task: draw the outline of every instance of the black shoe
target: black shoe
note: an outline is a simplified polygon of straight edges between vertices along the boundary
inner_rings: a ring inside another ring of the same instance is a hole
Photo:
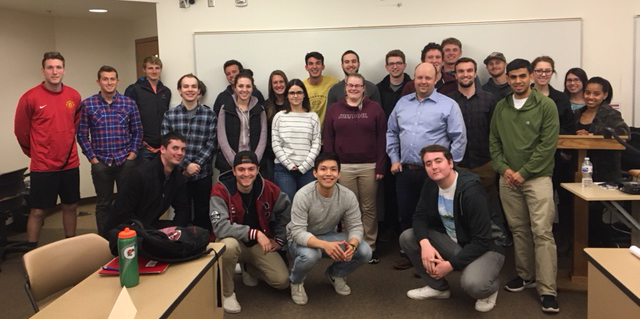
[[[511,292],[519,292],[525,289],[526,288],[532,288],[536,287],[536,283],[535,279],[529,280],[525,280],[518,276],[514,279],[508,282],[504,287],[507,290]]]
[[[367,262],[370,264],[378,264],[380,261],[379,257],[376,251],[374,251],[373,250],[372,255],[371,259]]]
[[[558,303],[556,297],[551,295],[541,295],[540,297],[542,305],[542,311],[546,313],[556,313],[560,312]]]
[[[400,259],[393,264],[393,267],[398,270],[403,270],[408,269],[413,267],[413,266],[411,262],[407,257],[404,257]]]

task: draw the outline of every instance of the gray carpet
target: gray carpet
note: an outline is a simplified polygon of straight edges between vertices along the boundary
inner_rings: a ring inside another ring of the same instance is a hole
[[[382,261],[376,265],[364,265],[347,279],[353,293],[349,296],[341,296],[336,294],[324,275],[324,271],[331,261],[324,258],[313,270],[304,285],[310,301],[306,306],[297,306],[290,300],[290,289],[278,291],[261,282],[257,287],[247,287],[242,284],[240,276],[236,276],[236,295],[242,307],[242,312],[234,315],[226,314],[224,318],[306,318],[310,319],[375,318],[434,318],[543,318],[549,316],[542,313],[535,289],[529,289],[519,293],[512,293],[502,290],[499,293],[496,307],[489,313],[478,313],[474,308],[475,301],[465,294],[459,286],[459,273],[453,273],[447,277],[451,287],[451,298],[444,300],[433,300],[415,301],[406,297],[407,290],[423,286],[423,282],[412,275],[412,270],[397,271],[392,268],[392,264],[398,257],[398,245],[397,240],[387,243],[380,243],[378,249]],[[29,318],[34,313],[23,289],[24,277],[20,254],[14,254],[2,263],[0,275],[0,318],[13,319]],[[559,291],[559,300],[561,312],[553,318],[586,318],[586,293]],[[41,245],[62,238],[60,214],[52,214],[47,219],[47,226],[42,230]],[[512,252],[510,248],[500,278],[503,283],[511,279],[515,273]],[[94,215],[79,217],[78,234],[93,232]],[[12,239],[24,238],[24,234],[13,234]]]

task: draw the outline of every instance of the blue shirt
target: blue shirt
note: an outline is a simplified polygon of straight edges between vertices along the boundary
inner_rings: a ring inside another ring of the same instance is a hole
[[[162,135],[172,131],[180,133],[187,139],[185,155],[180,165],[180,169],[185,169],[188,164],[193,163],[200,165],[200,172],[193,176],[187,178],[188,181],[195,181],[212,175],[212,156],[215,148],[216,134],[216,117],[213,111],[207,105],[198,104],[195,108],[195,116],[190,118],[187,110],[185,106],[181,104],[166,111],[161,128]]]
[[[111,104],[107,103],[98,92],[81,102],[82,111],[77,133],[77,139],[83,152],[89,160],[95,158],[109,165],[122,165],[131,152],[137,153],[142,141],[143,130],[137,106],[133,100],[116,92]]]
[[[404,164],[422,165],[419,153],[423,147],[433,144],[449,147],[453,157],[454,162],[460,162],[463,158],[467,142],[464,121],[458,104],[453,100],[441,94],[434,90],[430,96],[419,102],[415,93],[403,96],[397,103],[388,120],[387,139],[387,151],[392,163],[397,162]]]

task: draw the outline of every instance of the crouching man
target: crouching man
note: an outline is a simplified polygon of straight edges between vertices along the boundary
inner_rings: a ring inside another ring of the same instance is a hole
[[[259,162],[256,155],[248,150],[235,154],[232,170],[220,176],[220,182],[213,185],[210,201],[210,215],[214,234],[218,240],[226,245],[226,252],[222,255],[224,310],[228,313],[239,313],[242,309],[235,295],[233,276],[236,263],[244,263],[243,283],[248,286],[256,286],[259,278],[276,289],[285,289],[289,286],[288,269],[279,252],[285,242],[285,228],[290,219],[290,202],[286,194],[275,185],[259,176]]]
[[[470,296],[477,300],[475,307],[480,312],[490,311],[495,306],[499,287],[498,275],[504,263],[504,255],[503,248],[494,242],[487,198],[478,177],[472,173],[462,170],[456,171],[453,166],[452,156],[448,149],[439,145],[431,145],[421,149],[421,158],[429,178],[422,189],[419,201],[413,217],[413,228],[403,232],[400,237],[400,246],[407,254],[417,272],[428,285],[406,292],[409,298],[419,300],[430,298],[450,298],[449,284],[444,277],[453,270],[462,271],[461,286]],[[497,239],[499,234],[494,234]]]
[[[291,220],[287,226],[288,249],[293,260],[293,264],[289,275],[292,299],[297,305],[307,305],[308,298],[303,286],[306,276],[313,267],[325,254],[334,261],[327,269],[325,273],[336,292],[341,295],[349,295],[351,290],[346,281],[346,276],[371,259],[372,252],[370,247],[362,241],[363,229],[358,201],[354,193],[342,185],[337,184],[340,174],[340,163],[338,157],[335,153],[322,153],[316,158],[313,173],[317,180],[304,186],[297,192],[292,205],[291,214]],[[337,226],[343,220],[345,225],[343,232],[337,232]]]

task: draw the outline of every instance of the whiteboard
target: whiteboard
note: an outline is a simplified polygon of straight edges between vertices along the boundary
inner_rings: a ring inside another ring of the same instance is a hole
[[[640,102],[640,37],[640,16],[636,16],[634,20],[635,28],[634,41],[635,39],[634,52],[634,76],[633,80],[634,86],[634,94],[632,103],[633,107],[632,108],[633,124],[629,126],[637,127],[640,123],[640,112],[637,111],[635,106]]]
[[[557,89],[563,90],[564,74],[569,68],[581,66],[582,36],[582,20],[578,18],[530,20],[389,26],[305,29],[228,31],[224,32],[194,32],[194,56],[196,75],[207,85],[208,91],[204,104],[212,105],[215,98],[228,84],[224,76],[223,65],[226,60],[235,59],[254,72],[255,83],[267,99],[269,74],[276,69],[284,70],[289,79],[295,78],[306,79],[308,75],[304,68],[304,57],[307,52],[320,51],[325,57],[325,75],[332,75],[342,79],[344,75],[340,65],[342,52],[354,49],[360,56],[360,71],[366,79],[374,83],[381,81],[387,74],[384,68],[386,53],[393,49],[400,49],[405,53],[408,65],[406,71],[412,77],[415,66],[420,62],[421,51],[428,42],[440,43],[446,37],[457,37],[463,44],[463,55],[475,59],[478,64],[478,73],[483,84],[488,76],[482,60],[493,51],[503,52],[509,62],[516,57],[531,60],[540,55],[548,55],[555,59],[557,74],[550,83]]]

